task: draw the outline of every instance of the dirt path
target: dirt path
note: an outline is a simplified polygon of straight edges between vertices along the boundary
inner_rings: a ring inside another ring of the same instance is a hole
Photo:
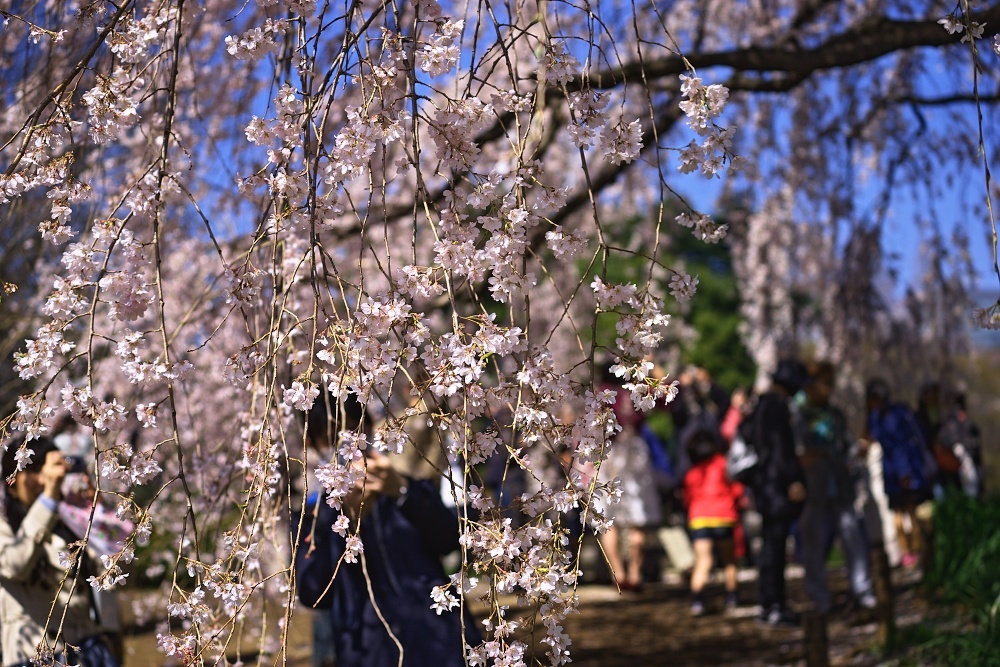
[[[677,583],[648,585],[643,592],[620,594],[608,585],[588,585],[580,587],[580,612],[567,618],[566,629],[573,642],[571,649],[574,667],[648,667],[669,666],[751,667],[804,664],[801,629],[770,628],[756,622],[756,610],[751,606],[742,607],[731,615],[722,614],[722,588],[710,587],[706,606],[714,612],[699,618],[691,617],[686,584]],[[875,624],[857,624],[859,618],[848,609],[847,583],[843,572],[831,572],[831,588],[835,594],[835,607],[828,626],[831,664],[869,667],[880,663],[875,649]],[[919,573],[898,571],[894,574],[897,619],[901,626],[919,622],[924,611],[916,590]],[[310,667],[311,624],[306,614],[297,614],[289,632],[288,667]],[[170,664],[156,648],[155,631],[128,637],[126,667],[145,667]],[[805,601],[801,577],[793,575],[789,581],[789,597],[792,603]],[[743,581],[739,591],[743,600],[756,599],[756,581]],[[282,664],[271,659],[260,664]],[[245,664],[258,664],[254,658]]]
[[[715,612],[695,619],[689,612],[690,599],[683,585],[653,585],[641,593],[620,595],[610,588],[590,587],[581,591],[581,611],[567,620],[566,629],[572,640],[573,665],[580,667],[708,666],[747,667],[803,664],[802,631],[797,628],[772,628],[758,623],[754,606],[741,607],[732,615],[724,615],[722,591],[717,587],[712,589],[706,606]],[[876,665],[879,661],[875,648],[876,626],[849,609],[846,581],[843,572],[834,572],[831,581],[837,602],[828,624],[831,665]],[[921,604],[915,593],[916,573],[898,572],[895,577],[897,598],[896,615],[901,626],[916,622],[921,618]],[[789,598],[794,601],[804,600],[801,577],[789,580]],[[741,599],[755,599],[756,581],[741,583]]]

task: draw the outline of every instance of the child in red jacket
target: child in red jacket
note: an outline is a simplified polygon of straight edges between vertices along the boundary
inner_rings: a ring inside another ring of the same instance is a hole
[[[726,470],[726,458],[720,451],[717,437],[709,432],[701,432],[693,435],[686,445],[692,466],[684,477],[684,499],[688,510],[689,524],[695,555],[695,561],[691,578],[691,587],[694,598],[691,609],[694,616],[702,615],[705,611],[702,592],[712,570],[714,549],[718,548],[725,570],[726,607],[729,611],[737,606],[736,588],[737,574],[733,534],[739,519],[738,505],[743,493],[743,485],[729,481]]]

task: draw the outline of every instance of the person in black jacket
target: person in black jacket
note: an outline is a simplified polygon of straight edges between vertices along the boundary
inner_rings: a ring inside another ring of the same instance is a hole
[[[449,582],[439,559],[459,548],[459,524],[456,512],[445,505],[434,481],[413,479],[397,474],[387,457],[369,449],[365,459],[366,477],[344,501],[345,512],[353,518],[346,538],[330,529],[340,514],[321,497],[317,505],[314,530],[305,525],[296,561],[299,600],[310,607],[329,608],[336,667],[420,667],[424,665],[464,666],[463,633],[468,644],[475,646],[480,640],[471,618],[457,610],[440,613],[432,609],[431,590]],[[329,445],[326,409],[320,399],[310,412],[307,445],[322,448]],[[356,535],[362,540],[363,550],[354,563],[345,558],[346,540]]]
[[[772,388],[760,397],[753,424],[753,436],[760,458],[756,478],[751,484],[757,509],[762,518],[761,534],[762,544],[758,561],[761,610],[761,621],[771,625],[797,623],[797,615],[786,606],[784,571],[786,562],[786,544],[792,523],[801,512],[806,496],[803,472],[797,457],[789,403],[790,398],[805,385],[808,377],[802,362],[792,359],[783,359],[772,376]]]

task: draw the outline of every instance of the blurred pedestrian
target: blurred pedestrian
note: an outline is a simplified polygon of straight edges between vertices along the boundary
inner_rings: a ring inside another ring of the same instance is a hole
[[[938,435],[945,416],[940,383],[933,381],[922,384],[920,389],[915,417],[925,443],[929,447],[933,447],[937,441]]]
[[[870,381],[866,388],[869,433],[871,438],[881,444],[883,482],[890,509],[894,512],[896,530],[902,552],[901,563],[907,567],[918,563],[923,545],[921,529],[917,516],[917,506],[932,498],[932,487],[936,471],[934,459],[924,441],[923,436],[912,412],[906,406],[891,402],[890,388],[885,380],[877,378]]]
[[[741,423],[751,415],[758,399],[748,389],[739,387],[732,394],[729,408],[722,420],[719,430],[727,451],[735,438]],[[748,519],[751,515],[756,516],[756,512],[753,508],[752,492],[745,490],[741,508],[741,517],[734,529],[735,553],[738,561],[752,557],[748,536],[751,532],[747,530]]]
[[[731,404],[730,394],[716,382],[705,368],[692,365],[684,369],[678,377],[678,394],[668,407],[672,415],[676,432],[680,433],[687,427],[689,421],[704,412],[710,413],[719,424],[728,412]]]
[[[42,436],[26,444],[31,458],[19,472],[17,457],[23,441],[8,442],[1,464],[5,495],[0,531],[0,623],[4,664],[10,666],[32,665],[36,656],[52,650],[57,661],[87,667],[118,667],[119,661],[112,651],[115,642],[108,640],[87,579],[100,573],[99,565],[90,551],[83,552],[69,569],[68,576],[77,580],[76,586],[66,585],[67,568],[63,563],[63,554],[70,551],[68,545],[80,539],[60,519],[59,508],[63,500],[62,487],[67,471],[67,461],[52,441]]]
[[[465,617],[465,611],[439,613],[431,607],[431,590],[448,583],[440,558],[458,549],[458,515],[443,503],[438,482],[399,475],[388,457],[368,448],[363,461],[353,463],[361,466],[365,473],[342,502],[350,524],[342,534],[331,530],[339,514],[322,496],[317,505],[314,531],[304,531],[296,562],[299,598],[308,606],[329,609],[337,667],[418,667],[431,664],[446,667],[464,667],[463,639],[471,645],[479,644],[479,635],[472,620]],[[332,449],[331,433],[366,430],[364,409],[354,398],[343,402],[332,420],[327,418],[338,401],[328,396],[319,398],[308,414],[307,451]],[[347,540],[360,538],[364,548],[359,557],[346,558]]]
[[[792,523],[800,515],[806,496],[804,477],[796,452],[789,402],[792,396],[800,390],[809,379],[802,363],[794,359],[782,359],[772,375],[771,389],[761,396],[749,427],[759,458],[758,469],[751,485],[757,509],[761,516],[761,548],[758,560],[761,612],[760,620],[770,625],[798,624],[798,615],[787,606],[785,584],[786,547]]]
[[[863,528],[855,511],[855,482],[849,470],[849,459],[853,454],[853,441],[848,433],[845,415],[829,402],[835,383],[835,368],[830,362],[814,362],[809,365],[809,381],[803,391],[795,397],[793,415],[800,461],[804,472],[808,494],[799,524],[807,594],[819,612],[830,612],[831,600],[826,578],[826,565],[830,541],[827,537],[832,530],[840,539],[849,572],[850,586],[856,602],[862,608],[873,609],[876,604],[870,573],[869,551]]]
[[[936,457],[941,468],[941,461],[947,459],[950,464],[947,477],[942,475],[942,482],[962,491],[970,497],[979,497],[982,493],[981,431],[968,413],[965,394],[961,392],[954,392],[949,398],[950,405],[938,434],[937,446],[942,453],[941,457]]]
[[[714,562],[714,552],[718,550],[724,569],[727,611],[737,607],[737,574],[734,538],[734,529],[739,519],[739,502],[743,495],[743,485],[729,481],[726,471],[726,459],[720,449],[718,435],[708,430],[700,430],[689,437],[686,445],[692,466],[685,475],[683,488],[685,505],[688,511],[688,521],[695,554],[695,562],[691,577],[692,604],[691,611],[696,617],[705,613],[703,590],[708,581]]]
[[[751,411],[751,403],[749,391],[741,387],[735,390],[732,394],[729,406],[725,414],[721,417],[720,432],[727,445],[731,443],[737,432],[738,427],[743,420]]]
[[[79,460],[87,470],[93,469],[95,457],[94,440],[88,430],[84,430],[73,418],[71,414],[67,412],[58,418],[52,429],[52,441],[67,458]]]
[[[858,455],[863,465],[859,470],[859,477],[857,490],[860,506],[864,516],[864,525],[869,543],[872,547],[884,549],[890,567],[897,567],[901,564],[902,553],[897,535],[893,513],[889,507],[883,480],[883,450],[879,443],[871,440],[866,425],[863,437],[858,440]]]
[[[600,539],[618,587],[625,591],[636,591],[642,588],[644,565],[645,533],[648,528],[656,527],[661,523],[662,513],[648,445],[640,433],[644,417],[633,405],[630,392],[619,386],[611,386],[616,396],[613,408],[622,430],[611,441],[607,458],[598,471],[598,480],[605,482],[618,478],[621,483],[622,493],[618,502],[606,508],[606,516],[614,521],[610,529],[600,535]],[[621,558],[620,541],[624,531],[627,561]]]

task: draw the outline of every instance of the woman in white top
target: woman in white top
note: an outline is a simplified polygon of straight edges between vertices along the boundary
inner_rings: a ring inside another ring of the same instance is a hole
[[[15,455],[23,441],[9,443],[2,457],[2,484],[5,494],[3,511],[0,519],[0,633],[2,637],[3,666],[30,665],[36,654],[43,659],[54,654],[57,659],[90,667],[117,667],[118,663],[105,644],[87,577],[98,572],[89,554],[68,569],[59,564],[59,552],[69,552],[67,545],[79,539],[59,520],[58,508],[62,498],[62,483],[67,471],[67,464],[61,453],[48,438],[40,438],[26,443],[32,454],[26,468],[16,474],[12,483],[7,480],[17,469]]]

